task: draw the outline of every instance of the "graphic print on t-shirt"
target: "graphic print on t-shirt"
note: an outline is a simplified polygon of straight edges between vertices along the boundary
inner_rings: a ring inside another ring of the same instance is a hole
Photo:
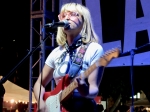
[[[54,72],[55,77],[61,76],[65,76],[68,72],[70,67],[70,63],[67,61],[63,61],[65,62],[60,63],[57,67]]]

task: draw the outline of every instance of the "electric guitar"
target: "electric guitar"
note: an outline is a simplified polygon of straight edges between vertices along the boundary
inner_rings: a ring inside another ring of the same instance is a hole
[[[55,89],[49,92],[45,92],[43,98],[43,99],[45,102],[48,108],[48,112],[61,112],[61,102],[65,101],[78,86],[78,83],[75,81],[70,82],[72,81],[70,81],[69,74],[66,74],[58,84]],[[102,66],[106,67],[113,58],[117,58],[119,56],[120,50],[118,48],[114,48],[110,50],[109,50],[104,53],[105,54],[101,56],[99,60],[98,60],[85,71],[82,75],[86,76],[85,77],[85,78],[88,77],[89,74],[97,68],[97,67]]]

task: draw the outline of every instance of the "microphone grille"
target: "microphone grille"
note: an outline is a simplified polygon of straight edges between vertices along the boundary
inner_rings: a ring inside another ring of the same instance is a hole
[[[68,27],[69,23],[67,20],[62,21],[66,24],[65,25],[64,27]]]

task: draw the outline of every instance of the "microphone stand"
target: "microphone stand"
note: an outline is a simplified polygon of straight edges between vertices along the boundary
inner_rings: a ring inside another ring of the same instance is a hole
[[[133,67],[134,57],[135,53],[133,48],[130,52],[131,57],[131,61],[130,72],[130,79],[131,87],[131,91],[132,95],[131,93],[132,98],[131,111],[129,112],[134,112],[134,91],[133,78]]]
[[[3,100],[5,92],[5,89],[3,85],[7,80],[16,70],[24,61],[25,63],[25,60],[29,58],[38,48],[41,44],[41,41],[37,46],[24,57],[11,71],[5,76],[0,80],[0,112],[3,112]],[[46,41],[49,37],[52,37],[50,36],[54,33],[50,33],[50,35],[49,35],[42,40],[42,42]]]
[[[133,79],[133,65],[134,57],[135,53],[145,52],[150,50],[150,43],[148,43],[144,45],[135,49],[131,49],[131,50],[124,53],[120,54],[120,57],[130,55],[131,56],[131,60],[130,73],[130,80],[131,86],[132,92],[131,90],[132,94],[132,101],[130,110],[132,110],[129,112],[134,112],[134,92]]]

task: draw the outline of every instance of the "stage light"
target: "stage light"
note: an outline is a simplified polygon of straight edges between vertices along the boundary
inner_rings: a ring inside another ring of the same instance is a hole
[[[137,98],[140,99],[140,93],[138,91],[137,96]]]
[[[19,104],[21,101],[22,100],[18,100]]]
[[[11,98],[10,103],[14,103],[14,99],[12,99]]]

